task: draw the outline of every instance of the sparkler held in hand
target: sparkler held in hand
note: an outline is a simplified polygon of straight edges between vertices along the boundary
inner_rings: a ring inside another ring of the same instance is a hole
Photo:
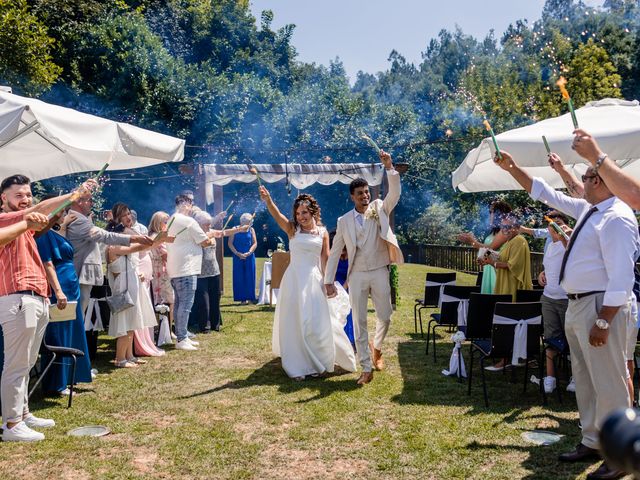
[[[546,138],[543,134],[542,137],[542,138],[546,151],[547,151],[547,155],[551,155],[552,152],[551,151],[550,147]]]
[[[562,75],[556,83],[560,90],[563,97],[567,102],[569,109],[574,128],[574,130],[579,128],[579,127],[572,100],[565,86],[567,83],[567,81]]]
[[[487,131],[489,132],[493,142],[498,158],[502,159],[503,158],[499,147],[493,130],[490,124],[487,119],[483,119],[483,123]]]
[[[231,215],[227,218],[227,220],[222,229],[224,231],[233,217],[234,216],[233,214]]]
[[[558,234],[566,241],[569,242],[569,236],[562,229],[554,220],[547,216],[544,216],[545,219],[556,232]]]
[[[82,192],[82,186],[79,189],[72,193],[71,197],[49,214],[47,218],[51,219],[67,208],[81,197],[84,192]],[[109,166],[109,162],[107,162],[93,179],[97,182],[104,173]]]
[[[363,132],[360,137],[365,140],[376,152],[379,156],[381,151],[381,150],[374,140]]]
[[[251,166],[249,170],[252,174],[256,175],[259,187],[262,185],[260,176],[256,168],[252,166]]]

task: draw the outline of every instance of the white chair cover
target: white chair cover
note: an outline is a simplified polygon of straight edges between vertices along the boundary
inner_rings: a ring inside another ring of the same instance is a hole
[[[98,302],[103,299],[90,298],[87,307],[86,311],[84,313],[84,325],[85,331],[103,331],[104,327],[102,321],[100,310]],[[95,321],[93,320],[95,315]]]
[[[456,284],[455,280],[450,282],[442,283],[430,281],[426,281],[425,284],[426,287],[431,287],[440,286],[440,288],[438,300],[438,308],[441,309],[442,297],[445,285],[454,285]]]
[[[455,297],[450,296],[445,294],[441,294],[440,298],[442,303],[447,302],[458,302],[458,320],[457,322],[458,326],[466,326],[467,322],[468,311],[469,305],[469,299],[463,299]]]
[[[499,315],[494,315],[493,320],[493,324],[512,325],[516,325],[514,333],[513,351],[511,363],[514,365],[518,364],[520,358],[527,359],[527,347],[528,325],[540,325],[542,317],[539,316],[527,319],[516,320],[511,318],[503,317]]]
[[[454,335],[455,340],[455,344],[450,357],[449,367],[448,370],[442,370],[442,374],[446,376],[451,376],[455,375],[459,377],[467,377],[464,359],[461,350],[462,344],[466,339],[463,332],[459,331]]]
[[[160,325],[158,337],[157,342],[157,346],[160,347],[167,344],[173,344],[171,336],[168,317],[164,314],[160,314],[159,317],[160,321]]]

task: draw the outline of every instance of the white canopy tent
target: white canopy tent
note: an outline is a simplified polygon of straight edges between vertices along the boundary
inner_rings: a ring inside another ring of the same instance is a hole
[[[34,181],[74,173],[100,170],[106,162],[110,162],[109,171],[144,167],[167,162],[180,162],[184,157],[185,141],[177,138],[62,107],[0,91],[0,178],[19,173],[27,176]]]
[[[383,182],[384,174],[383,164],[377,163],[366,163],[328,164],[255,164],[251,166],[258,172],[262,181],[269,183],[274,183],[287,178],[292,186],[300,190],[304,189],[316,183],[324,185],[329,185],[339,182],[347,185],[355,178],[360,177],[364,178],[370,186],[378,186]],[[206,198],[208,205],[214,201],[214,186],[220,187],[235,181],[245,183],[256,181],[256,175],[250,172],[250,166],[239,164],[203,164],[206,186]]]
[[[532,175],[544,178],[548,183],[557,188],[563,187],[562,179],[548,166],[547,155],[542,139],[542,134],[546,137],[552,151],[560,155],[564,163],[574,170],[578,177],[588,168],[586,162],[571,149],[573,138],[573,126],[569,112],[562,116],[544,120],[527,126],[502,133],[496,136],[499,147],[512,154],[516,162]],[[576,111],[580,127],[594,136],[603,150],[630,174],[640,177],[640,147],[640,105],[638,101],[628,101],[616,99],[605,99],[589,103]],[[495,150],[491,138],[486,138],[474,149],[469,152],[463,162],[452,174],[452,186],[464,192],[477,192],[521,189],[520,185],[506,172],[500,169],[493,161]]]

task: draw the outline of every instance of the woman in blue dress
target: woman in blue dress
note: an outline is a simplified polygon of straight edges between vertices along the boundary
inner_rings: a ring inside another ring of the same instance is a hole
[[[255,230],[251,227],[248,231],[234,234],[229,237],[229,247],[234,255],[233,260],[233,287],[234,301],[240,301],[242,304],[255,303],[256,299],[255,287],[256,283],[256,271],[255,252],[257,245]],[[251,225],[254,216],[248,213],[244,213],[240,218],[240,226]]]
[[[346,248],[345,246],[340,257],[336,273],[335,280],[348,291],[348,286],[346,283],[349,263]],[[344,327],[344,330],[351,344],[355,347],[355,340],[352,313],[351,310],[347,317],[346,323]],[[335,231],[332,231],[329,236],[330,238],[330,245],[333,246],[333,238],[335,235]]]
[[[83,313],[81,307],[79,281],[73,263],[74,249],[64,236],[67,222],[62,222],[62,215],[52,218],[53,230],[49,230],[36,239],[39,253],[46,270],[48,279],[54,291],[51,301],[52,305],[57,303],[61,306],[67,302],[77,301],[76,318],[70,321],[52,322],[47,327],[44,340],[48,345],[71,347],[83,351],[86,355],[77,359],[75,375],[75,382],[91,382],[91,369],[85,332]],[[69,384],[72,361],[69,357],[57,360],[43,379],[42,385],[44,391],[65,393]],[[43,367],[48,363],[51,357],[49,354],[43,354],[41,362]],[[72,222],[73,213],[66,217]]]

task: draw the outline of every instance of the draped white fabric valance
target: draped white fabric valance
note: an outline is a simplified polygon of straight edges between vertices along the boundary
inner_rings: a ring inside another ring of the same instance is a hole
[[[209,164],[203,165],[207,190],[207,203],[213,203],[213,185],[223,186],[235,181],[245,183],[256,181],[256,176],[250,172],[250,168],[255,168],[260,176],[261,180],[267,183],[274,183],[288,178],[292,186],[300,190],[304,189],[316,183],[323,185],[329,185],[339,182],[347,185],[355,178],[360,177],[364,178],[370,186],[376,186],[382,183],[384,172],[383,164],[377,163],[347,163],[343,164],[255,164],[251,166],[240,164]]]

